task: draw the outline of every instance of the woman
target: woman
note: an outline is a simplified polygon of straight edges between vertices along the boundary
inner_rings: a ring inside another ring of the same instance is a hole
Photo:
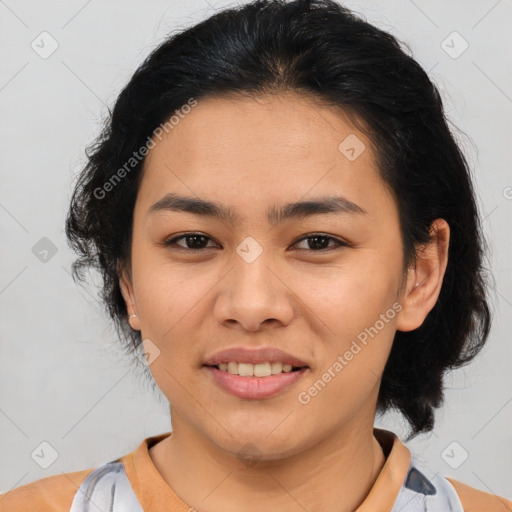
[[[486,343],[490,322],[482,271],[483,241],[468,165],[447,126],[438,92],[423,70],[390,35],[365,22],[333,1],[259,1],[222,12],[164,42],[146,59],[123,90],[77,184],[67,220],[66,233],[79,258],[74,269],[78,279],[89,266],[102,271],[105,303],[129,351],[145,353],[145,371],[169,400],[173,431],[146,439],[133,452],[99,467],[42,479],[0,497],[0,510],[222,511],[303,510],[378,512],[453,510],[511,511],[512,502],[439,475],[429,479],[418,467],[408,448],[391,432],[373,427],[376,412],[399,409],[411,425],[411,438],[434,428],[434,410],[443,403],[443,373],[471,361]]]

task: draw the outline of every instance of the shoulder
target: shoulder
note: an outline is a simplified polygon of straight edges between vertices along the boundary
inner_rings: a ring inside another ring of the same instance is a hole
[[[451,478],[446,478],[453,486],[463,506],[465,512],[512,512],[512,501],[505,498],[476,489]]]
[[[0,512],[24,512],[28,510],[36,510],[39,512],[67,512],[70,508],[76,492],[85,479],[94,469],[90,469],[46,477],[13,489],[10,491],[0,494]]]

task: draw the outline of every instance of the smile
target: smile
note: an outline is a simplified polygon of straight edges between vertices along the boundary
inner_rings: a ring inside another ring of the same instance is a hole
[[[279,362],[254,364],[246,363],[230,362],[228,363],[222,363],[217,366],[204,366],[216,384],[223,390],[240,398],[258,400],[272,397],[284,391],[299,381],[308,371],[309,367],[293,367]]]

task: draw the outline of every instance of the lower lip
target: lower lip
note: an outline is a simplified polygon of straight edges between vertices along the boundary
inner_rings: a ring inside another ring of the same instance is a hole
[[[265,377],[251,377],[235,375],[228,372],[222,371],[214,367],[205,366],[222,389],[238,397],[248,399],[262,399],[271,397],[283,391],[301,379],[308,369],[307,366],[296,371],[286,372]]]

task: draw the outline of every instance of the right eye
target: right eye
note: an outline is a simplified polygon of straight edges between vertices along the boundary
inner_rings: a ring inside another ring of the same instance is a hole
[[[195,233],[191,232],[193,233],[188,233],[175,237],[165,240],[162,244],[163,246],[173,248],[178,248],[178,250],[197,251],[201,251],[206,248],[205,244],[206,244],[208,240],[212,240],[211,238],[201,233]],[[179,244],[176,242],[183,240],[185,246]]]

